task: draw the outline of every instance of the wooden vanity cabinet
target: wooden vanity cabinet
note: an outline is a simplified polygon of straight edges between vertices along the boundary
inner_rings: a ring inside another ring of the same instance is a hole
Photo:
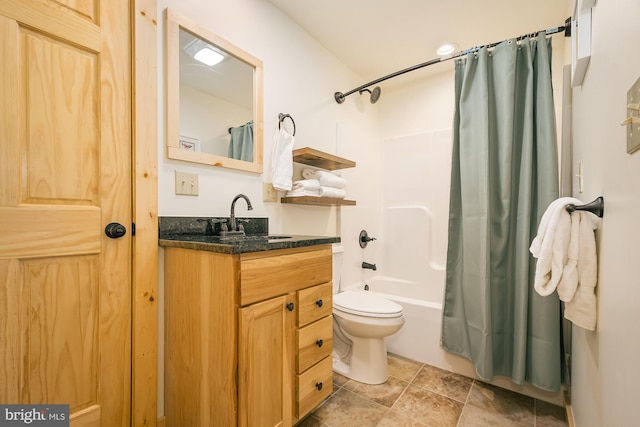
[[[332,393],[332,327],[331,244],[299,248],[231,255],[199,250],[165,247],[165,411],[167,426],[291,426]]]

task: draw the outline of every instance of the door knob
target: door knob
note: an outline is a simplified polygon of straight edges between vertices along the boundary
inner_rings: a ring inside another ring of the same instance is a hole
[[[294,303],[290,302],[286,305],[287,310],[291,312],[292,311],[294,310]]]
[[[126,233],[126,229],[122,224],[115,222],[113,222],[108,224],[105,228],[105,234],[110,238],[116,239],[117,238],[123,237]]]

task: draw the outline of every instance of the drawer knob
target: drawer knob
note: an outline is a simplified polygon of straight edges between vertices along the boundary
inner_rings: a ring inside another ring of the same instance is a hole
[[[319,308],[323,306],[323,300],[321,299],[317,300],[316,303],[317,307],[319,307]]]
[[[316,345],[319,347],[322,347],[323,345],[323,341],[324,340],[320,339],[316,341]]]
[[[316,387],[318,391],[322,390],[323,384],[322,382],[319,382],[315,384]]]
[[[290,311],[290,312],[294,310],[294,304],[293,302],[289,302],[286,306],[287,310]]]

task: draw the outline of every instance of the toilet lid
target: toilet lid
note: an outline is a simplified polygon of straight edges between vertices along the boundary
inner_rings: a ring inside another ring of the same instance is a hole
[[[402,308],[399,304],[372,293],[366,291],[354,290],[350,290],[333,295],[333,306],[337,309],[348,313],[372,317],[398,317],[402,315]]]

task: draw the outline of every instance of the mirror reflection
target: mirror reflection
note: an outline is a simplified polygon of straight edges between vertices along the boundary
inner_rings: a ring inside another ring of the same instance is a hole
[[[173,11],[167,9],[167,88],[168,120],[167,143],[168,157],[178,159],[255,172],[262,172],[262,62]]]
[[[253,162],[253,68],[247,64],[180,28],[179,34],[180,50],[180,135],[185,141],[183,146],[187,149],[195,148],[203,152]]]

